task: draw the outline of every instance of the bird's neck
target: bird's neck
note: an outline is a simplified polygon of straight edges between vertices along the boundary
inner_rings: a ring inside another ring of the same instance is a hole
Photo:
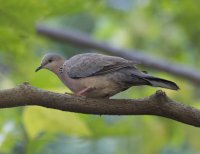
[[[55,66],[51,68],[50,72],[51,71],[58,76],[58,77],[70,90],[75,91],[76,91],[77,87],[78,86],[73,86],[75,85],[74,80],[75,79],[70,78],[66,72],[61,72],[61,69],[60,69],[63,65],[65,61],[64,60],[62,61],[57,62]]]
[[[64,63],[64,60],[61,60],[55,64],[53,68],[52,66],[51,68],[50,72],[51,71],[57,75],[61,74],[60,73],[60,69]]]
[[[57,75],[65,85],[69,84],[67,83],[71,81],[68,80],[70,80],[67,74],[61,71],[61,67],[62,68],[65,61],[64,60],[62,61],[57,62],[55,66],[53,67],[52,67],[51,71]]]

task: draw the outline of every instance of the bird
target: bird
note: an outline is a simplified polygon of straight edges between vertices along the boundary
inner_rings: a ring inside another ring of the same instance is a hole
[[[143,71],[139,71],[136,66],[136,63],[132,61],[119,57],[115,56],[111,56],[97,53],[84,53],[75,55],[70,58],[66,60],[63,56],[53,53],[48,53],[44,55],[41,61],[41,65],[34,71],[36,72],[42,69],[47,69],[54,73],[63,83],[65,85],[72,91],[74,95],[86,97],[91,98],[109,98],[116,94],[126,90],[133,86],[141,86],[146,85],[154,87],[159,87],[173,90],[177,90],[179,89],[178,85],[174,82],[164,79],[152,76]]]

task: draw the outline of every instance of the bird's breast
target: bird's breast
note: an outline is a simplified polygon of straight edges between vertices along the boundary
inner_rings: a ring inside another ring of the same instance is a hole
[[[112,79],[109,75],[103,75],[87,77],[83,78],[75,79],[70,78],[68,75],[64,74],[63,74],[59,76],[61,77],[60,78],[63,82],[69,89],[75,93],[76,93],[86,88],[90,88],[93,90],[90,90],[87,92],[83,94],[88,97],[99,98],[107,97],[112,96],[117,93],[123,90],[120,84]]]
[[[84,87],[91,88],[92,90],[84,94],[88,97],[93,97],[97,98],[108,97],[113,95],[117,93],[121,90],[118,84],[112,80],[109,79],[108,76],[104,75],[98,75],[100,76],[95,76],[84,78],[79,79],[80,81],[80,85],[82,85]]]

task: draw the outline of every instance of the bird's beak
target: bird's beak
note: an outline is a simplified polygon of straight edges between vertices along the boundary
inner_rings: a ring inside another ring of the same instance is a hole
[[[43,68],[44,67],[40,66],[34,71],[36,72]]]

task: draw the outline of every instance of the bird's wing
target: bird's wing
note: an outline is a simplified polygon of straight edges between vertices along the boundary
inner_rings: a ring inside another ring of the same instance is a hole
[[[100,75],[116,71],[117,70],[128,67],[136,68],[134,65],[135,63],[119,57],[109,56],[93,53],[88,53],[84,54],[80,54],[73,57],[66,61],[64,64],[65,69],[70,78],[82,78],[91,76]]]

